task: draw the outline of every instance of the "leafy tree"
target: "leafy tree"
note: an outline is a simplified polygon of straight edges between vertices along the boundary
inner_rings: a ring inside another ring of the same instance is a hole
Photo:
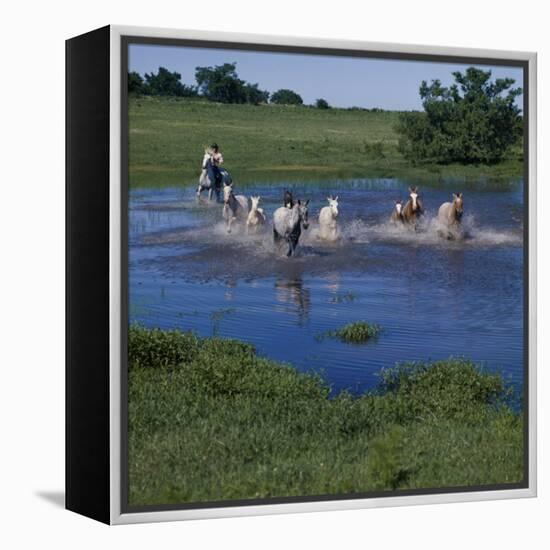
[[[211,100],[226,103],[246,103],[247,98],[244,81],[238,78],[236,71],[236,63],[224,63],[223,65],[212,67],[197,67],[195,71],[195,76],[198,87],[202,95]]]
[[[255,105],[262,103],[267,103],[269,99],[269,92],[260,90],[258,87],[258,84],[246,84],[245,86],[246,102]]]
[[[236,63],[225,63],[225,64],[213,67],[197,67],[195,71],[195,76],[198,87],[202,95],[210,100],[225,103],[247,103],[256,104],[268,102],[269,97],[269,93],[259,89],[258,84],[250,84],[239,78],[236,69]]]
[[[138,94],[143,93],[144,89],[143,84],[144,86],[144,81],[140,74],[134,71],[128,73],[128,92]]]
[[[303,101],[300,95],[293,91],[288,89],[280,89],[272,94],[270,99],[271,103],[286,105],[302,105]]]
[[[150,95],[170,96],[191,97],[197,95],[196,87],[184,85],[181,81],[181,74],[176,72],[172,72],[163,67],[159,67],[158,73],[145,73],[145,83],[143,87],[143,92]]]
[[[442,87],[440,80],[433,80],[430,86],[423,80],[419,90],[425,111],[401,113],[398,128],[400,135],[399,148],[406,158],[415,161],[427,160],[442,163],[454,162],[471,163],[493,163],[501,160],[510,147],[518,142],[522,135],[522,121],[521,110],[514,101],[522,92],[522,88],[512,88],[515,81],[509,78],[491,80],[491,72],[471,67],[464,72],[453,72],[455,83],[449,87]]]
[[[320,98],[316,100],[315,104],[316,108],[321,109],[329,109],[330,107],[329,103],[324,99],[322,98]]]

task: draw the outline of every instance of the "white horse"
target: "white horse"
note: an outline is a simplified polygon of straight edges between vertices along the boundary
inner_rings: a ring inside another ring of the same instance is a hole
[[[395,200],[394,208],[391,215],[390,220],[394,225],[402,224],[404,221],[402,210],[402,204],[401,200],[397,200],[396,202]]]
[[[461,222],[463,214],[463,198],[462,193],[453,193],[453,201],[444,203],[440,207],[438,213],[438,221],[441,226],[445,228],[445,231],[441,230],[442,236],[448,239],[456,239],[464,237]]]
[[[326,240],[335,241],[338,235],[337,221],[338,213],[338,196],[334,198],[332,196],[327,198],[329,205],[321,209],[319,216],[319,237]]]
[[[201,171],[199,178],[198,187],[196,192],[197,200],[200,200],[202,191],[207,190],[208,192],[208,198],[210,202],[214,192],[216,195],[216,199],[219,203],[222,184],[227,185],[232,183],[232,178],[228,171],[224,168],[218,168],[219,176],[219,180],[215,182],[211,182],[208,174],[208,170],[205,166]],[[209,159],[207,163],[211,162]]]
[[[288,249],[287,256],[289,257],[295,252],[301,233],[301,229],[307,230],[309,226],[308,219],[308,209],[309,199],[303,204],[299,199],[291,208],[284,206],[279,208],[274,212],[273,219],[273,233],[275,243],[280,243],[281,240],[285,240],[288,244]]]
[[[252,227],[256,233],[259,228],[265,224],[266,220],[266,216],[263,209],[258,207],[260,196],[251,196],[251,208],[247,218],[246,225],[247,235]]]
[[[231,227],[234,221],[240,221],[246,222],[248,215],[248,199],[243,195],[234,195],[233,190],[233,183],[229,184],[224,184],[223,192],[224,200],[224,204],[222,213],[223,217],[226,221],[227,232],[231,234]]]

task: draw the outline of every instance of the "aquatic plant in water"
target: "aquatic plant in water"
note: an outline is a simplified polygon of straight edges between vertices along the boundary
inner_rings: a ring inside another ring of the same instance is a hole
[[[370,339],[378,337],[381,330],[380,326],[376,324],[370,324],[365,321],[357,321],[345,325],[337,329],[327,331],[324,335],[331,338],[334,338],[346,343],[363,343]]]

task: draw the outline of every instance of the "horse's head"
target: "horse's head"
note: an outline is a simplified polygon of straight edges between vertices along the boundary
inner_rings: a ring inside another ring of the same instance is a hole
[[[412,209],[415,213],[418,208],[419,210],[419,205],[417,187],[409,187],[409,190],[410,198],[412,202]]]
[[[251,204],[252,210],[257,210],[258,208],[259,203],[260,199],[260,196],[251,196]]]
[[[233,191],[233,184],[231,183],[229,184],[224,184],[223,190],[224,202],[226,204],[228,204]]]
[[[463,197],[462,193],[453,193],[453,204],[455,208],[456,216],[456,217],[459,221],[462,217],[463,213]]]
[[[309,226],[308,217],[308,209],[309,199],[303,203],[299,200],[298,200],[296,205],[298,209],[299,213],[300,220],[302,224],[303,229],[307,230]]]
[[[338,216],[338,195],[334,198],[330,197],[326,197],[329,204],[329,206],[334,217]]]
[[[401,215],[402,209],[402,202],[401,200],[397,200],[396,202],[395,200],[395,210],[397,213],[397,215]]]
[[[223,183],[228,185],[232,183],[232,179],[230,173],[224,168],[219,168],[219,173],[221,177],[218,179],[219,183],[223,182]]]

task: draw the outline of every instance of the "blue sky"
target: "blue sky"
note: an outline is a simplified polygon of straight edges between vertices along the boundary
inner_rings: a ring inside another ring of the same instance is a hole
[[[154,45],[131,44],[129,48],[129,71],[136,71],[142,75],[146,72],[156,72],[160,65],[182,74],[182,83],[196,84],[194,77],[195,67],[220,65],[226,62],[237,62],[237,72],[239,77],[251,83],[258,83],[261,90],[272,92],[282,88],[289,88],[300,94],[306,104],[311,104],[318,98],[325,98],[332,106],[345,107],[357,106],[368,108],[376,107],[391,110],[422,109],[418,91],[421,80],[440,79],[445,86],[453,81],[451,72],[464,69],[470,65],[413,61],[389,60],[296,54]],[[517,86],[522,86],[522,69],[515,67],[479,66],[485,70],[490,69],[494,78],[509,77],[515,79]]]

